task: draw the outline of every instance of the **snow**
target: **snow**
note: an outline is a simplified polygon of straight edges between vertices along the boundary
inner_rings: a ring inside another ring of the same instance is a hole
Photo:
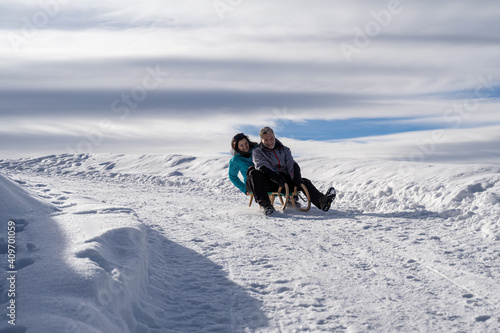
[[[313,207],[307,214],[290,208],[267,217],[230,183],[227,176],[229,156],[66,154],[31,158],[0,160],[0,257],[5,268],[1,274],[0,300],[5,313],[0,323],[0,332],[151,332],[494,332],[500,330],[500,166],[415,163],[397,161],[355,160],[305,157],[297,159],[304,174],[323,192],[332,184],[339,194],[329,213]],[[16,225],[16,273],[8,267],[8,221]],[[10,325],[6,307],[15,298],[16,326]],[[16,276],[16,296],[8,297],[8,276]]]

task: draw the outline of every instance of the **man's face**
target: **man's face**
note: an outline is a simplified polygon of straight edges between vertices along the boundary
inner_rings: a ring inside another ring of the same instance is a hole
[[[275,145],[275,138],[274,134],[268,133],[270,134],[263,134],[261,138],[261,142],[262,142],[264,146],[270,149],[273,149]]]

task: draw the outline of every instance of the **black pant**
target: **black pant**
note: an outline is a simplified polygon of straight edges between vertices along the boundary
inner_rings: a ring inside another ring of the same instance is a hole
[[[247,178],[246,187],[249,192],[253,192],[255,199],[259,205],[264,206],[271,204],[267,192],[275,192],[279,189],[279,185],[271,180],[262,172],[254,168],[250,168],[247,172]],[[311,201],[316,207],[320,208],[319,200],[324,195],[307,179],[302,177],[302,181],[306,187],[311,197]],[[292,192],[295,185],[290,176],[286,174],[286,179],[290,189]],[[301,188],[297,189],[301,191]]]

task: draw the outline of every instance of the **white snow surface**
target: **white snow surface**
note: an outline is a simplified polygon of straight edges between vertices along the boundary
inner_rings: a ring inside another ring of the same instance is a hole
[[[388,161],[339,160],[327,158],[298,158],[303,176],[310,179],[322,192],[333,184],[339,195],[328,213],[313,207],[306,213],[289,208],[266,217],[256,204],[248,208],[248,199],[230,183],[227,176],[229,156],[202,157],[178,155],[165,156],[98,154],[65,155],[0,160],[0,259],[2,263],[0,301],[4,313],[0,322],[0,332],[105,332],[359,332],[499,332],[500,326],[500,165],[431,164]],[[7,247],[9,221],[15,222],[16,272],[15,297],[8,296],[10,272]],[[12,298],[16,300],[15,326],[9,323],[7,307]]]

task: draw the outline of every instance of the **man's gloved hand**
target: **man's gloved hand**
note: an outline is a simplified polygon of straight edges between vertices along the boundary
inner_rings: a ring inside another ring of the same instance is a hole
[[[281,172],[268,171],[268,176],[270,179],[272,181],[277,184],[278,184],[278,186],[283,188],[284,190],[285,185],[287,182],[286,174]]]

